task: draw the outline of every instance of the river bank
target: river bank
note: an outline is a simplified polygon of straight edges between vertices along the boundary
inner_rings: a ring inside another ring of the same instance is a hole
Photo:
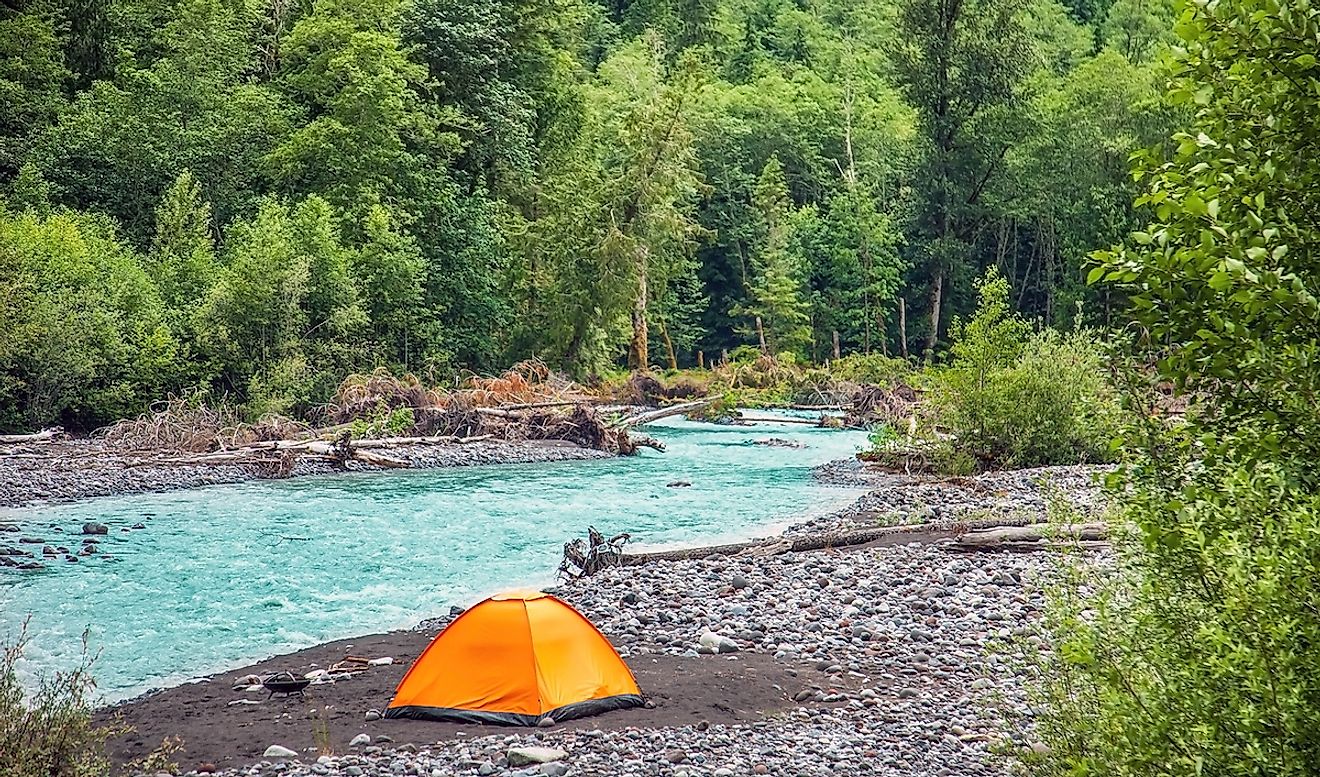
[[[0,456],[0,507],[21,507],[47,503],[62,503],[97,497],[173,491],[212,485],[239,483],[270,476],[257,464],[240,463],[212,464],[160,464],[94,439],[78,439],[32,446]],[[497,464],[519,464],[609,458],[612,454],[557,440],[507,442],[494,439],[476,442],[403,446],[391,450],[391,456],[405,461],[414,469],[430,469]],[[338,471],[327,461],[304,458],[296,462],[289,477],[382,469],[360,461],[346,461]]]
[[[233,767],[232,774],[336,775],[601,774],[623,775],[854,774],[990,775],[1007,772],[991,751],[1008,743],[1027,747],[1030,713],[1020,670],[1000,648],[1015,640],[1032,640],[1045,599],[1034,586],[1053,563],[1045,553],[957,553],[942,538],[968,518],[1003,509],[1038,520],[1054,495],[1087,509],[1099,503],[1088,468],[1053,468],[942,481],[889,482],[842,512],[792,526],[786,534],[836,527],[919,522],[932,530],[903,542],[757,558],[715,557],[606,570],[558,591],[612,639],[656,704],[655,709],[620,711],[546,730],[498,729],[373,719],[372,710],[384,709],[400,673],[444,623],[431,621],[416,631],[371,636],[302,651],[128,702],[116,709],[140,729],[115,743],[114,755],[121,764],[146,753],[166,735],[185,737],[178,763],[186,770]],[[251,672],[284,668],[305,675],[349,653],[394,660],[346,681],[312,686],[306,699],[272,699],[232,688],[236,678]],[[559,766],[522,768],[509,765],[508,749],[531,744],[564,750]],[[708,630],[735,641],[740,649],[732,654],[700,655],[695,648]],[[297,751],[297,759],[260,759],[271,744]]]

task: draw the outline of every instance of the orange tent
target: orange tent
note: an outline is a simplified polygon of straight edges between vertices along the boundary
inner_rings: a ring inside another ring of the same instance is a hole
[[[644,704],[634,676],[605,637],[587,619],[565,602],[542,592],[521,592],[496,595],[470,608],[446,627],[417,659],[398,686],[384,717],[533,726],[547,717],[560,721]]]

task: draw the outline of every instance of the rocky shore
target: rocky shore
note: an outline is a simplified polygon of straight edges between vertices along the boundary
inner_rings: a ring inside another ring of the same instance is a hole
[[[1011,766],[997,751],[1033,747],[1025,672],[1013,659],[1023,644],[1043,645],[1036,631],[1045,598],[1039,585],[1055,563],[1048,553],[956,553],[943,538],[971,515],[1004,514],[1040,519],[1051,500],[1064,500],[1087,512],[1100,503],[1090,468],[1052,468],[938,481],[873,476],[875,489],[844,513],[790,528],[788,534],[881,523],[924,523],[932,530],[902,544],[888,543],[760,558],[715,557],[610,569],[557,591],[594,621],[619,649],[657,705],[654,710],[625,710],[546,729],[494,729],[380,720],[372,714],[389,702],[389,679],[342,681],[303,700],[246,705],[228,676],[129,703],[120,712],[154,721],[150,732],[116,755],[126,762],[171,729],[162,698],[200,720],[179,760],[184,769],[210,771],[215,758],[226,775],[369,775],[635,775],[639,777],[709,777],[858,774],[953,777],[1009,774]],[[410,660],[443,623],[432,623],[393,650],[396,661]],[[313,672],[305,658],[283,657],[262,665]],[[329,715],[328,735],[313,738],[311,720]]]
[[[0,457],[0,507],[17,507],[41,503],[62,502],[102,496],[177,490],[210,485],[242,482],[264,476],[258,466],[237,464],[169,465],[154,463],[96,440],[83,439],[32,446],[24,450],[10,450]],[[607,458],[610,454],[561,441],[508,442],[491,440],[467,444],[406,446],[391,450],[392,457],[408,461],[413,468],[436,468],[513,463],[530,463]],[[295,465],[291,477],[334,472],[328,462],[304,458]],[[350,471],[374,468],[369,465],[348,460],[343,468]]]

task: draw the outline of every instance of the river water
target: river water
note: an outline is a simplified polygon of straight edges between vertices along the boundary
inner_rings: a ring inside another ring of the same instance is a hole
[[[553,583],[563,543],[594,525],[607,535],[627,531],[644,547],[706,544],[769,534],[780,524],[843,507],[857,491],[820,485],[811,478],[811,467],[851,455],[865,443],[865,434],[782,424],[727,427],[670,419],[647,428],[669,450],[607,460],[369,473],[256,482],[167,493],[104,498],[68,505],[0,511],[0,520],[13,521],[50,544],[75,546],[82,523],[95,520],[111,526],[100,547],[111,557],[55,562],[39,573],[0,569],[0,641],[9,642],[29,615],[30,644],[21,671],[29,683],[36,674],[75,663],[81,655],[81,634],[89,631],[99,698],[113,701],[321,642],[403,627],[505,588]],[[807,448],[770,447],[751,443],[771,436],[805,443]],[[675,480],[690,481],[691,487],[667,487]]]

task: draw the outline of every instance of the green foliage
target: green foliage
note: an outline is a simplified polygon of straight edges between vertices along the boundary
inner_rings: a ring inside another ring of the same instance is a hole
[[[7,177],[16,173],[25,161],[30,136],[54,122],[65,103],[63,87],[69,77],[51,20],[34,14],[25,14],[0,19],[0,176]]]
[[[993,269],[979,284],[980,301],[976,314],[967,322],[954,322],[953,362],[933,375],[933,398],[939,422],[951,430],[953,449],[976,462],[979,467],[1020,467],[1106,461],[1117,418],[1115,400],[1105,378],[1099,345],[1084,331],[1064,335],[1050,329],[1034,334],[1009,306],[1007,282]]]
[[[406,407],[391,408],[382,399],[368,416],[353,419],[349,428],[353,438],[371,438],[403,436],[413,428],[415,420],[412,408]]]
[[[86,654],[86,634],[83,641],[84,659],[76,668],[41,677],[33,690],[20,681],[18,669],[27,641],[26,624],[14,643],[0,646],[0,740],[6,743],[0,751],[0,773],[10,777],[98,777],[110,773],[111,765],[105,754],[105,742],[125,730],[120,725],[98,726],[92,722],[93,705],[90,697],[94,684],[88,672],[93,660]]]
[[[1137,169],[1147,188],[1140,201],[1151,223],[1122,246],[1100,255],[1091,279],[1127,297],[1138,359],[1152,364],[1151,373],[1133,375],[1133,423],[1123,442],[1131,461],[1110,482],[1117,505],[1113,523],[1127,536],[1112,579],[1099,589],[1065,588],[1055,623],[1056,657],[1044,665],[1046,710],[1040,729],[1051,752],[1027,764],[1039,775],[1310,775],[1320,761],[1315,730],[1320,718],[1320,674],[1311,655],[1320,633],[1315,584],[1320,508],[1315,465],[1320,430],[1316,410],[1319,305],[1315,296],[1320,172],[1311,131],[1317,111],[1315,37],[1320,34],[1320,14],[1305,6],[1230,1],[1186,6],[1177,27],[1184,45],[1174,58],[1171,99],[1194,114],[1168,161],[1145,157]],[[1181,423],[1167,420],[1151,382],[1169,384],[1192,405]]]
[[[37,427],[58,420],[75,427],[88,418],[113,418],[128,414],[157,397],[178,378],[178,344],[164,320],[161,302],[134,252],[122,243],[109,220],[61,212],[45,217],[30,211],[17,215],[0,213],[0,344],[0,408],[5,426]]]
[[[909,380],[914,371],[912,365],[907,361],[876,354],[852,354],[830,363],[829,368],[831,374],[841,380],[885,386]]]
[[[761,316],[769,349],[817,362],[832,358],[835,336],[844,355],[939,351],[948,318],[973,307],[972,280],[991,263],[1004,268],[1015,309],[1067,326],[1080,308],[1097,317],[1113,311],[1110,295],[1082,284],[1082,258],[1135,226],[1126,155],[1165,136],[1172,112],[1156,105],[1154,59],[1170,26],[1163,0],[976,0],[971,5],[838,0],[315,0],[253,4],[220,0],[33,0],[0,10],[0,185],[7,213],[99,224],[116,237],[96,244],[88,262],[136,267],[145,276],[151,313],[104,316],[144,345],[142,358],[70,351],[67,385],[114,386],[115,401],[64,395],[30,408],[30,380],[11,369],[0,404],[5,426],[50,418],[91,425],[139,411],[146,393],[215,389],[255,405],[292,409],[323,402],[339,374],[386,367],[444,380],[534,356],[584,375],[621,367],[683,366],[757,341],[755,318]],[[18,329],[0,335],[0,353],[31,356]],[[48,277],[0,276],[0,284],[57,287],[59,269]],[[0,248],[16,255],[33,253],[27,244]]]
[[[790,245],[802,221],[814,219],[814,213],[793,211],[782,166],[776,157],[772,157],[763,169],[753,194],[755,208],[760,218],[763,235],[760,245],[753,255],[753,272],[747,302],[734,308],[735,315],[761,320],[767,347],[775,351],[801,352],[809,342],[811,333],[805,290],[805,269],[803,259]],[[756,333],[755,327],[747,327],[750,332]]]

